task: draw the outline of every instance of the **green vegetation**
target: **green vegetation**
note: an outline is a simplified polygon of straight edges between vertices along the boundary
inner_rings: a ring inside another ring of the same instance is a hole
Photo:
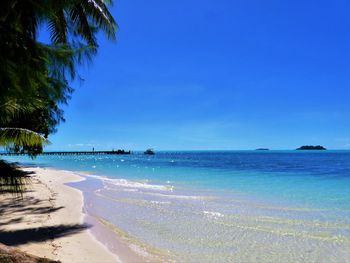
[[[309,145],[304,145],[306,146],[302,146],[296,149],[297,150],[325,150],[327,149],[322,146],[320,145],[315,146]]]
[[[114,40],[116,36],[117,25],[108,9],[113,1],[93,0],[63,0],[55,1],[33,0],[3,0],[0,5],[0,128],[0,147],[4,147],[11,151],[25,153],[33,157],[41,152],[45,144],[49,143],[48,138],[49,134],[55,132],[58,124],[64,120],[62,106],[68,102],[73,91],[69,84],[77,75],[77,68],[80,64],[89,62],[96,53],[98,48],[96,34],[101,31],[105,34],[108,39]],[[45,30],[49,31],[50,39],[47,43],[39,42],[38,37],[39,33]]]

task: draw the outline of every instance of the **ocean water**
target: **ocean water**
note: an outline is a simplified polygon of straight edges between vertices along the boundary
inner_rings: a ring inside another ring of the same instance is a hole
[[[131,248],[140,253],[152,255],[166,261],[189,262],[350,262],[350,151],[185,151],[181,152],[159,152],[152,157],[138,153],[126,155],[41,156],[34,160],[23,157],[5,157],[11,161],[18,161],[22,163],[76,171],[84,174],[87,180],[72,185],[84,192],[86,212],[113,230],[130,244]]]

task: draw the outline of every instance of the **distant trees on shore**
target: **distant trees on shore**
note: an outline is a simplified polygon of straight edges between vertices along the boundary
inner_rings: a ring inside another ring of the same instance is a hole
[[[296,149],[297,150],[326,150],[326,148],[320,145],[315,146],[309,145],[304,145],[306,146],[302,146]]]

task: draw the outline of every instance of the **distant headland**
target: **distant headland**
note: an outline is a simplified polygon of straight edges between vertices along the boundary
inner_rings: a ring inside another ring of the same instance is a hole
[[[326,150],[326,148],[320,145],[315,146],[307,145],[306,146],[302,146],[296,149],[297,150]]]

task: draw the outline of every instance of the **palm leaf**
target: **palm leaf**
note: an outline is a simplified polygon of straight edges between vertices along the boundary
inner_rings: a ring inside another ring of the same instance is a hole
[[[45,137],[38,133],[27,129],[19,128],[0,128],[0,146],[18,145],[31,146],[41,146],[45,144],[49,144],[49,142]]]
[[[117,37],[116,36],[115,34],[118,27],[118,26],[113,17],[110,13],[106,5],[103,0],[89,0],[85,1],[81,1],[84,8],[86,14],[92,21],[96,26],[98,29],[102,29],[108,38],[113,40]]]
[[[0,124],[2,124],[6,123],[15,117],[18,116],[22,115],[29,112],[33,112],[34,110],[39,109],[44,107],[41,99],[39,98],[33,98],[30,103],[25,103],[21,100],[13,98],[6,98],[5,102],[2,105],[0,100]]]

